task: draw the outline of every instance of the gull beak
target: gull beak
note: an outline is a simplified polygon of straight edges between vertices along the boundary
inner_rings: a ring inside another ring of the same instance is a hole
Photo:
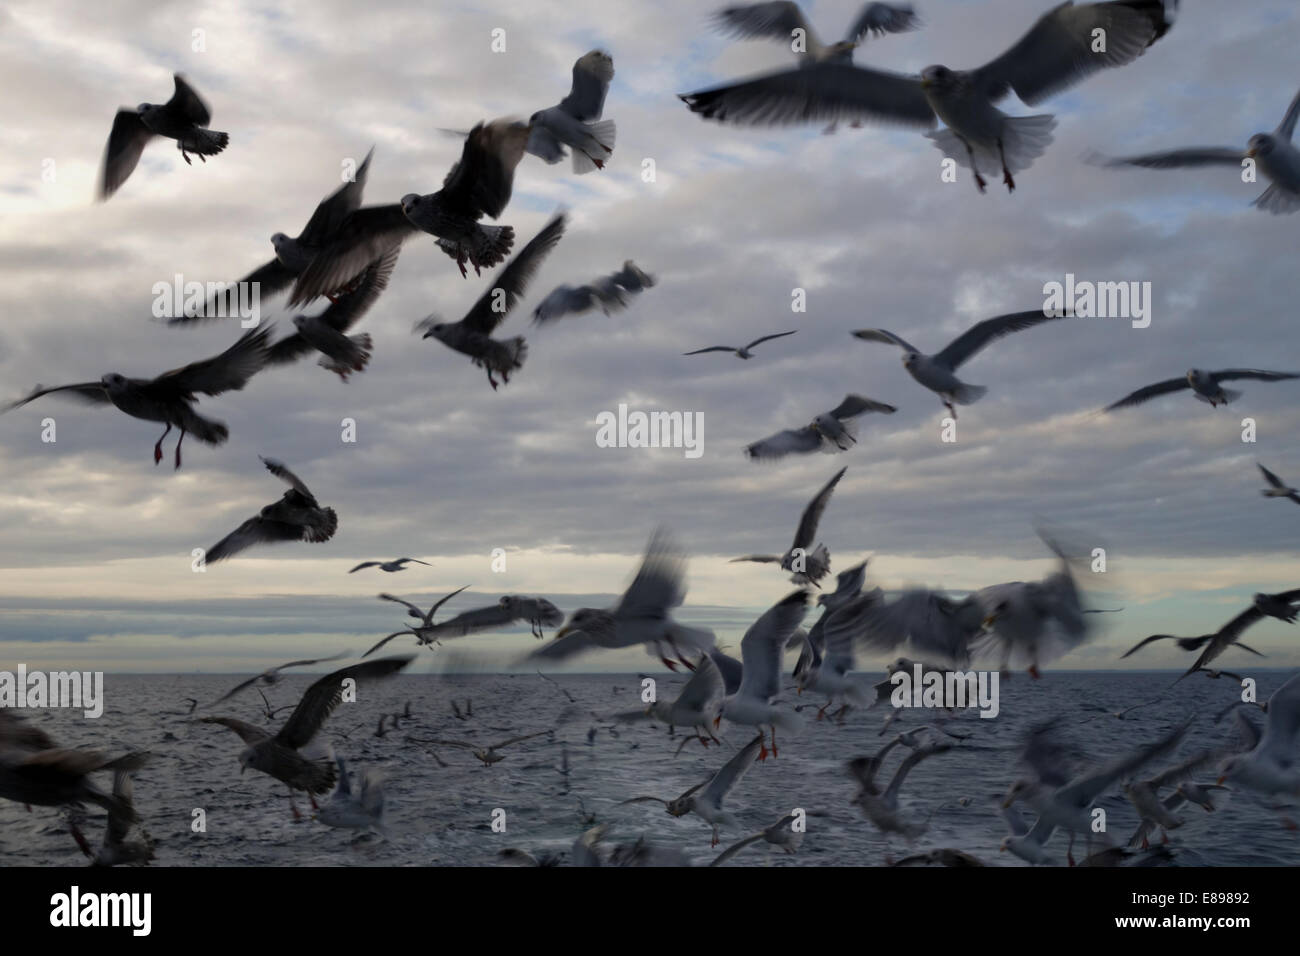
[[[1005,809],[1011,807],[1014,801],[1012,797],[1008,797],[1000,804],[1001,808]]]
[[[572,624],[565,624],[555,633],[555,640],[565,636],[573,630]]]
[[[720,726],[721,716],[719,715],[714,717],[713,723],[714,729],[717,730]]]
[[[1216,785],[1221,786],[1223,785],[1226,779],[1226,775],[1220,775],[1216,781]]]
[[[987,616],[982,622],[981,627],[986,629],[992,626],[996,622],[998,615],[995,613]]]
[[[803,691],[803,687],[801,684],[797,689],[797,696],[801,696]]]
[[[932,80],[928,78],[922,78],[920,82],[923,89],[928,89],[933,86]]]
[[[1256,158],[1257,154],[1257,150],[1253,148],[1246,151],[1245,156],[1252,159]]]
[[[999,851],[1001,853],[1006,852],[1007,847],[1003,846],[1000,846]]]

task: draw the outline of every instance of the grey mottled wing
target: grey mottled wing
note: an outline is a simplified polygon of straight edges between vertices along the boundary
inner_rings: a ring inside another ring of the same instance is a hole
[[[494,280],[488,290],[480,297],[462,320],[469,329],[488,336],[499,326],[523,295],[529,283],[546,257],[555,247],[563,235],[566,224],[566,215],[559,212],[513,258]]]
[[[733,788],[756,761],[758,751],[764,741],[761,732],[758,736],[737,753],[716,773],[696,799],[703,802],[716,810],[720,810],[725,796]]]
[[[1144,387],[1108,406],[1103,410],[1108,412],[1119,408],[1134,406],[1145,402],[1155,397],[1189,388],[1190,384],[1186,377],[1167,380]]]
[[[814,65],[759,75],[748,79],[679,96],[691,110],[708,119],[742,125],[782,125],[856,119],[924,128],[935,126],[935,118],[917,78],[861,68],[849,64],[825,61]]]
[[[810,453],[820,450],[823,441],[819,433],[809,426],[800,429],[784,430],[745,447],[745,454],[751,459],[775,459],[794,453]]]
[[[301,525],[263,518],[258,516],[247,520],[205,552],[204,559],[206,564],[212,564],[230,557],[256,544],[285,542],[303,540],[305,528]]]
[[[1300,373],[1281,372],[1255,369],[1229,369],[1212,372],[1212,377],[1216,382],[1230,380],[1245,380],[1276,381],[1300,378]]]
[[[162,374],[143,387],[146,391],[173,396],[187,396],[195,394],[217,395],[230,390],[241,390],[251,377],[264,366],[269,339],[274,327],[272,323],[258,329],[250,329],[229,349],[210,359],[190,364]]]
[[[570,92],[559,104],[560,109],[584,123],[600,120],[609,86],[614,75],[612,58],[600,50],[592,50],[575,61],[572,73],[572,84]]]
[[[245,743],[251,745],[270,739],[270,735],[263,729],[236,718],[222,717],[202,717],[199,722],[214,723],[224,726],[238,734]]]
[[[875,412],[891,414],[897,411],[896,407],[885,403],[879,402],[854,394],[848,394],[837,407],[829,412],[832,417],[842,420],[853,418],[867,412]]]
[[[1164,0],[1114,0],[1098,3],[1062,3],[1041,17],[1017,43],[999,57],[973,72],[973,81],[994,101],[1014,90],[1024,103],[1034,105],[1103,69],[1130,64],[1169,29],[1173,22],[1166,12]],[[1094,30],[1104,30],[1104,50],[1095,50]]]
[[[812,29],[799,6],[792,0],[768,0],[764,2],[722,8],[713,15],[714,25],[722,32],[745,38],[768,38],[790,42],[794,30],[799,29],[810,35]]]
[[[662,618],[668,609],[679,606],[684,599],[685,556],[667,531],[661,527],[653,533],[642,561],[635,577],[620,600],[615,617],[644,618]]]
[[[387,286],[400,251],[400,246],[392,249],[366,269],[356,287],[337,297],[319,316],[320,320],[339,333],[345,333],[373,306]],[[316,351],[315,346],[311,345],[300,333],[295,332],[276,343],[267,351],[267,365],[288,364]]]
[[[315,503],[315,498],[305,484],[280,460],[258,456],[270,473],[284,481],[313,503]]]
[[[847,471],[846,467],[839,470],[818,493],[804,510],[793,543],[794,548],[808,549],[814,543],[819,523],[837,484]]]
[[[952,342],[933,358],[939,362],[954,370],[992,342],[1009,334],[1030,328],[1048,321],[1054,321],[1067,317],[1064,313],[1047,315],[1041,309],[998,316],[977,323]]]
[[[529,128],[526,124],[502,120],[496,120],[488,124],[480,123],[473,128],[466,139],[461,158],[453,167],[446,178],[441,192],[442,201],[450,209],[470,219],[477,219],[485,215],[495,219],[503,212],[511,196],[515,169],[524,154],[529,137]]]
[[[319,203],[308,222],[298,237],[298,242],[309,247],[319,247],[331,238],[350,214],[360,207],[368,173],[369,164],[373,154],[373,146],[350,180],[343,183],[340,187]]]
[[[378,260],[418,231],[416,226],[407,219],[400,204],[359,208],[347,216],[332,241],[319,251],[297,280],[289,300],[291,306],[305,303],[318,296],[332,293],[346,286],[372,263]]]
[[[276,736],[277,742],[297,750],[309,743],[331,713],[342,702],[345,679],[358,683],[391,676],[404,668],[415,658],[415,654],[409,654],[367,661],[346,667],[320,678],[309,687],[284,726]]]
[[[106,200],[122,185],[135,169],[146,145],[154,135],[145,125],[136,110],[122,109],[116,113],[106,148],[101,173],[98,195],[100,200]]]
[[[101,382],[88,382],[45,388],[38,386],[28,395],[5,406],[0,411],[7,411],[24,405],[44,395],[59,392],[66,393],[68,397],[74,398],[89,404],[109,404],[110,400],[106,390]]]
[[[781,689],[782,657],[787,642],[806,615],[808,594],[803,589],[792,593],[766,611],[747,630],[741,641],[743,671],[739,694],[767,701],[779,694]]]
[[[868,34],[877,36],[914,30],[920,26],[920,21],[911,4],[895,4],[880,2],[872,2],[864,5],[846,33],[844,39],[851,41],[859,40]]]

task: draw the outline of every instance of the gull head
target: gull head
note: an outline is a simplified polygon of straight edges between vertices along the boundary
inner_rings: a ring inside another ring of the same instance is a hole
[[[916,366],[920,358],[919,354],[910,350],[904,354],[902,358],[902,362],[905,368],[911,370]]]
[[[410,193],[403,196],[400,201],[400,205],[404,214],[408,215],[420,205],[422,197],[418,194]]]
[[[826,50],[826,54],[830,57],[850,55],[860,45],[860,41],[854,40],[843,40],[830,45]]]
[[[281,249],[281,247],[290,241],[290,237],[281,232],[277,232],[270,237],[270,240],[273,246],[277,251]]]
[[[953,87],[956,74],[945,66],[939,65],[933,65],[925,68],[921,74],[921,84],[924,89],[949,89]]]
[[[1277,139],[1269,133],[1258,133],[1251,137],[1247,145],[1246,157],[1269,156],[1277,146]]]
[[[598,609],[584,608],[578,608],[571,616],[569,620],[555,635],[556,639],[563,637],[569,633],[576,631],[583,631],[591,634],[610,630],[609,626],[612,622],[607,612]]]
[[[432,337],[442,339],[448,326],[447,323],[440,322],[429,325],[427,330],[422,338],[427,338]]]
[[[308,317],[300,314],[294,317],[292,321],[293,326],[300,331],[308,324]]]
[[[994,607],[992,611],[984,617],[981,623],[981,628],[986,629],[991,628],[997,621],[1008,609],[1008,602],[1004,600]]]
[[[690,813],[693,808],[694,799],[693,796],[683,796],[670,801],[666,806],[666,811],[671,815],[675,817],[681,817]]]
[[[110,373],[102,376],[101,382],[109,392],[123,391],[127,384],[127,379],[123,376],[117,373]]]
[[[154,104],[146,103],[140,103],[136,108],[137,113],[143,117],[158,108]]]
[[[241,775],[250,767],[256,768],[256,752],[254,746],[248,746],[239,754],[239,761],[241,768]]]
[[[1197,385],[1208,386],[1212,384],[1210,376],[1204,369],[1189,369],[1186,376],[1189,383],[1194,389]]]

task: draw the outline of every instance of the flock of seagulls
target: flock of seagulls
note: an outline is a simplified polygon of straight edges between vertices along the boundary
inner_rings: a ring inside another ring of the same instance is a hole
[[[404,623],[353,662],[315,680],[291,708],[265,709],[266,720],[292,710],[275,731],[231,716],[187,716],[188,721],[228,728],[244,742],[237,764],[285,785],[297,820],[296,794],[305,793],[323,825],[385,834],[383,776],[370,767],[358,776],[321,738],[326,722],[352,688],[379,684],[408,668],[418,654],[371,657],[391,641],[412,637],[417,650],[526,623],[537,644],[518,663],[540,668],[633,646],[688,677],[675,695],[608,718],[611,724],[650,719],[684,735],[677,747],[728,748],[723,723],[754,733],[709,775],[675,797],[632,796],[618,804],[660,803],[673,818],[696,815],[711,827],[711,848],[740,823],[731,806],[748,773],[780,757],[779,740],[807,728],[787,692],[823,699],[811,723],[842,723],[848,713],[880,703],[901,671],[948,675],[983,658],[1008,674],[1014,663],[1033,675],[1094,637],[1087,597],[1075,573],[1082,556],[1060,536],[1038,529],[1057,566],[1040,580],[996,582],[964,595],[916,586],[890,595],[868,584],[866,559],[836,574],[818,530],[847,468],[841,466],[810,499],[787,550],[733,559],[777,566],[795,587],[745,630],[738,658],[718,646],[714,632],[677,620],[686,595],[686,555],[665,528],[655,530],[629,586],[610,607],[563,610],[543,596],[517,594],[435,621],[457,589],[426,608],[384,592],[379,599],[405,607]],[[554,166],[569,157],[576,176],[599,172],[612,160],[617,126],[603,112],[615,66],[609,54],[595,49],[576,59],[567,96],[523,121],[498,117],[457,132],[463,151],[436,190],[377,205],[362,205],[373,148],[345,183],[322,200],[298,235],[273,234],[273,257],[239,280],[295,309],[324,297],[322,312],[294,315],[292,332],[277,340],[272,323],[247,331],[223,353],[147,379],[110,372],[98,380],[34,390],[5,411],[55,393],[166,425],[153,454],[176,427],[175,468],[187,433],[214,447],[228,440],[227,426],[196,411],[197,399],[243,388],[264,370],[310,357],[344,381],[365,370],[377,343],[352,331],[387,290],[404,243],[427,233],[464,276],[501,266],[459,321],[423,318],[414,329],[483,369],[493,391],[524,368],[529,343],[501,332],[570,224],[561,210],[518,250],[513,226],[499,222],[511,202],[515,170],[528,156]],[[916,128],[971,174],[980,193],[997,174],[1009,191],[1052,142],[1052,115],[1013,116],[997,106],[1011,95],[1034,107],[1102,70],[1129,66],[1172,31],[1178,0],[1112,0],[1061,4],[1046,12],[1005,53],[972,70],[930,65],[913,76],[876,70],[853,62],[862,41],[922,27],[911,5],[871,2],[862,7],[839,42],[824,43],[792,0],[768,0],[717,11],[714,25],[734,37],[788,42],[797,60],[791,67],[680,96],[703,119],[742,125],[893,123]],[[1020,743],[1020,770],[997,806],[1009,831],[1001,847],[1031,864],[1060,862],[1053,834],[1064,831],[1071,865],[1076,834],[1092,844],[1091,809],[1103,795],[1118,788],[1142,820],[1130,842],[1087,854],[1088,866],[1120,862],[1183,824],[1177,814],[1187,803],[1210,810],[1227,784],[1273,800],[1281,813],[1300,790],[1300,677],[1287,680],[1266,702],[1263,732],[1237,709],[1237,742],[1148,774],[1179,748],[1193,718],[1114,759],[1077,761],[1062,741],[1059,720],[1035,727]],[[0,797],[28,805],[65,807],[76,842],[97,866],[148,862],[154,851],[135,806],[132,778],[149,756],[63,748],[39,730],[0,709]],[[928,833],[928,821],[901,792],[917,767],[960,750],[971,736],[948,729],[948,716],[894,735],[875,753],[845,761],[843,774],[857,789],[852,801],[870,826],[911,845]],[[222,154],[231,135],[209,129],[211,110],[179,74],[170,101],[117,112],[104,155],[99,199],[117,196],[155,136],[175,140],[186,164]],[[901,348],[906,373],[939,398],[951,418],[988,392],[959,378],[959,370],[995,340],[1074,315],[1038,309],[986,318],[931,355],[886,328],[859,329],[855,339]],[[1300,101],[1298,94],[1276,131],[1253,136],[1245,149],[1185,149],[1095,162],[1160,169],[1255,162],[1272,184],[1254,204],[1274,214],[1300,209],[1300,156],[1292,142]],[[325,543],[337,533],[338,518],[284,462],[260,459],[289,489],[202,554],[211,565],[258,546],[281,542]],[[845,452],[859,443],[859,419],[897,408],[851,392],[834,409],[746,446],[744,455],[763,462],[798,454]],[[1214,633],[1191,637],[1152,634],[1123,656],[1164,640],[1198,656],[1185,674],[1228,675],[1209,666],[1232,647],[1258,655],[1239,638],[1266,617],[1294,625],[1300,615],[1300,589],[1263,594]],[[557,285],[533,307],[536,327],[597,309],[610,316],[658,281],[628,258],[619,270],[580,285]],[[1300,372],[1190,369],[1185,376],[1148,385],[1104,408],[1108,413],[1182,390],[1217,408],[1241,397],[1222,382],[1290,380]],[[680,865],[681,854],[643,843],[606,847],[607,825],[587,826],[568,856],[575,865]],[[467,739],[407,738],[422,746],[465,751],[488,768],[508,758],[507,748],[556,735],[547,727],[490,743]],[[802,840],[794,813],[725,848],[712,862],[720,866],[758,843],[795,855]],[[343,659],[339,655],[287,662],[242,681],[202,711],[279,682],[287,670]],[[233,316],[229,288],[167,323],[181,329]],[[965,850],[937,847],[910,855],[897,864],[982,865]],[[796,334],[793,329],[683,354],[727,353],[747,362],[757,346]],[[899,655],[882,682],[864,685],[853,677],[863,655]],[[80,831],[87,803],[107,812],[103,844],[95,849]],[[364,561],[349,569],[398,573],[430,562],[404,557]],[[1300,501],[1300,493],[1261,464],[1266,496]],[[374,732],[380,738],[413,718],[409,701],[403,713],[383,713]],[[510,848],[502,862],[543,866],[557,861]],[[453,719],[468,723],[475,714],[452,700]],[[1121,719],[1150,701],[1103,715]],[[112,773],[109,792],[91,777]],[[1214,784],[1198,778],[1217,766]]]

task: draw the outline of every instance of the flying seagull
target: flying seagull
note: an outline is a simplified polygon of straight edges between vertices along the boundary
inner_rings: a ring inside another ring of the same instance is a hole
[[[1055,119],[1048,114],[1011,118],[993,105],[1013,92],[1027,105],[1034,106],[1103,69],[1128,65],[1171,29],[1178,0],[1170,6],[1163,0],[1114,0],[1094,3],[1061,3],[1040,17],[1031,29],[1006,52],[983,66],[969,71],[955,71],[941,65],[929,66],[921,72],[920,85],[928,104],[946,127],[926,134],[946,156],[971,169],[981,194],[987,186],[982,171],[994,176],[999,169],[1010,192],[1015,188],[1014,174],[1030,167],[1051,142]]]
[[[365,561],[352,568],[348,573],[354,573],[359,570],[371,567],[377,567],[383,571],[392,573],[405,570],[405,565],[409,563],[417,563],[427,566],[431,566],[428,562],[408,557],[404,557],[389,561]]]
[[[225,694],[207,706],[211,707],[224,702],[248,687],[258,683],[268,686],[273,686],[281,680],[281,671],[296,667],[309,666],[320,663],[338,660],[349,655],[346,651],[330,657],[319,659],[298,660],[279,665],[264,671],[237,685]]]
[[[314,316],[298,315],[292,320],[296,332],[277,342],[268,350],[267,365],[288,364],[314,352],[321,353],[318,365],[337,374],[345,383],[353,372],[363,372],[371,356],[372,340],[369,334],[350,336],[345,333],[374,305],[387,285],[401,249],[393,248],[368,267],[353,288],[338,295],[324,311]]]
[[[822,121],[851,120],[854,126],[863,121],[903,124],[923,128],[934,126],[934,114],[914,77],[857,67],[852,62],[853,51],[869,35],[881,36],[914,29],[920,24],[910,5],[871,3],[863,6],[839,43],[823,44],[796,3],[776,1],[724,8],[715,15],[714,22],[722,31],[748,38],[769,38],[786,43],[798,56],[797,67],[765,73],[679,96],[691,110],[706,119],[741,125],[784,125]]]
[[[929,662],[963,670],[970,662],[973,641],[980,634],[986,614],[973,594],[958,600],[928,589],[915,588],[904,591],[891,601],[885,601],[879,589],[862,593],[833,608],[824,624],[827,646],[841,646],[846,638],[860,643],[872,654],[896,652],[905,648]],[[909,661],[900,661],[901,669],[911,673],[913,664]],[[895,686],[886,680],[886,700]]]
[[[527,355],[527,344],[522,336],[497,340],[491,335],[504,321],[523,295],[532,278],[563,235],[566,224],[566,214],[559,213],[511,260],[460,321],[446,324],[433,314],[417,324],[416,328],[425,330],[423,338],[434,338],[450,348],[470,357],[475,365],[485,369],[489,383],[494,391],[499,387],[493,373],[500,375],[503,382],[508,383],[511,372],[521,368]]]
[[[669,670],[676,670],[674,663],[665,654],[665,648],[689,670],[695,666],[683,657],[684,649],[695,655],[706,652],[716,644],[712,631],[688,627],[673,620],[670,612],[684,602],[685,557],[666,530],[658,529],[652,535],[636,576],[613,609],[580,608],[574,611],[565,625],[553,637],[527,656],[530,662],[560,661],[597,648],[618,648],[643,645],[649,653],[656,654]]]
[[[564,621],[564,615],[554,604],[543,598],[520,595],[505,595],[496,604],[463,612],[450,619],[432,627],[431,633],[434,638],[463,636],[482,631],[501,628],[522,620],[529,623],[532,635],[540,640],[544,635],[543,630],[545,626],[559,627]]]
[[[154,859],[154,846],[152,838],[147,831],[141,828],[138,840],[128,840],[131,830],[140,821],[134,807],[132,774],[133,770],[129,765],[114,770],[114,780],[112,792],[112,803],[109,807],[104,839],[98,850],[92,851],[88,844],[81,847],[83,852],[91,858],[91,865],[108,867],[134,863],[147,863]]]
[[[750,845],[762,841],[781,848],[787,854],[795,854],[803,834],[792,829],[792,825],[797,818],[792,814],[787,815],[761,831],[743,839],[722,852],[708,864],[710,867],[723,865]]]
[[[575,61],[572,72],[572,85],[569,94],[557,105],[534,113],[530,118],[530,132],[525,151],[551,164],[557,163],[565,157],[565,146],[572,147],[574,173],[581,175],[602,167],[612,154],[617,129],[613,119],[601,120],[605,99],[614,74],[613,59],[601,50],[592,50]]]
[[[835,591],[818,596],[818,604],[824,608],[821,615],[804,637],[804,644],[792,675],[801,696],[805,691],[826,693],[828,702],[818,710],[817,719],[821,719],[838,696],[845,702],[838,714],[842,716],[849,708],[862,702],[861,692],[848,676],[854,668],[853,634],[843,628],[827,634],[826,626],[835,612],[860,595],[865,579],[866,560],[838,574]]]
[[[882,833],[898,833],[911,841],[926,831],[927,823],[910,823],[899,814],[898,795],[902,785],[910,771],[921,761],[953,749],[951,744],[939,743],[914,748],[900,764],[889,784],[882,792],[873,781],[880,765],[880,754],[875,758],[857,758],[848,762],[846,769],[858,782],[859,790],[853,801]]]
[[[783,570],[794,572],[791,579],[794,584],[816,584],[830,572],[830,557],[828,549],[822,544],[813,549],[819,523],[837,484],[847,470],[846,466],[840,469],[817,494],[804,510],[791,547],[784,555],[749,555],[734,559],[730,563],[745,562],[778,563]]]
[[[467,588],[469,586],[463,586],[441,598],[426,612],[422,611],[415,605],[389,594],[380,594],[378,598],[404,605],[408,610],[407,615],[421,621],[418,625],[389,634],[361,656],[366,657],[397,636],[408,634],[415,636],[419,645],[430,645],[435,642],[433,615],[444,603]]]
[[[507,746],[548,734],[553,734],[554,730],[547,730],[514,737],[502,742],[493,744],[485,747],[471,742],[446,740],[418,741],[424,743],[429,743],[469,750],[472,754],[486,766],[490,766],[506,758],[498,752]]]
[[[325,244],[334,238],[346,217],[360,207],[373,151],[373,146],[351,178],[319,203],[309,221],[295,238],[277,231],[270,239],[275,251],[275,257],[242,278],[235,286],[257,286],[259,299],[268,298],[289,288]],[[168,325],[188,325],[202,320],[236,315],[231,300],[238,289],[228,287],[209,299],[202,312],[175,317],[168,321]]]
[[[231,347],[216,357],[164,373],[153,379],[128,378],[116,373],[105,374],[100,381],[47,388],[37,387],[32,393],[0,410],[5,411],[22,406],[46,394],[62,392],[89,404],[112,404],[130,416],[144,420],[166,423],[166,429],[154,447],[155,465],[162,460],[162,442],[174,426],[182,430],[175,449],[175,468],[181,467],[181,444],[187,432],[213,447],[224,443],[229,433],[225,424],[205,418],[195,411],[193,404],[197,395],[215,395],[243,388],[250,378],[264,366],[268,352],[267,344],[274,327],[269,324],[260,330],[249,330]]]
[[[206,129],[212,118],[209,108],[180,74],[174,74],[174,95],[164,104],[141,103],[136,109],[122,108],[116,114],[105,152],[98,197],[102,202],[112,196],[134,171],[147,144],[154,136],[161,136],[175,140],[186,164],[192,164],[188,154],[197,154],[204,163],[207,156],[219,154],[228,144],[229,134]]]
[[[1269,382],[1300,378],[1300,373],[1281,372],[1253,369],[1229,369],[1217,371],[1190,368],[1184,377],[1167,380],[1143,387],[1105,408],[1106,412],[1125,407],[1136,406],[1158,396],[1188,389],[1193,391],[1193,397],[1214,407],[1227,404],[1241,397],[1242,392],[1222,388],[1220,383],[1224,381],[1241,380],[1255,380]]]
[[[1289,487],[1272,472],[1261,464],[1256,464],[1265,479],[1271,487],[1260,492],[1264,497],[1273,498],[1287,498],[1300,505],[1300,495],[1295,488]]]
[[[1095,154],[1090,158],[1094,162],[1108,167],[1133,166],[1155,169],[1165,169],[1210,166],[1230,166],[1240,170],[1252,162],[1271,182],[1269,188],[1252,202],[1254,206],[1275,215],[1292,213],[1300,209],[1300,152],[1293,143],[1293,136],[1300,111],[1300,91],[1291,102],[1279,126],[1272,133],[1262,132],[1251,136],[1245,150],[1229,147],[1192,147],[1151,154],[1112,158]]]
[[[382,836],[385,832],[383,822],[385,800],[381,776],[374,770],[367,771],[361,776],[360,793],[353,795],[348,772],[343,756],[336,756],[338,771],[338,784],[328,803],[320,809],[316,817],[318,821],[332,827],[339,828],[376,831]]]
[[[763,735],[760,734],[728,760],[726,764],[709,780],[696,785],[671,801],[651,796],[641,796],[622,801],[622,804],[645,802],[656,802],[664,804],[667,812],[674,817],[681,817],[693,811],[713,826],[711,847],[716,847],[719,842],[718,829],[720,825],[732,826],[737,822],[735,817],[723,808],[723,800],[755,762],[760,749],[763,745]]]
[[[624,262],[622,269],[582,286],[561,285],[553,289],[534,310],[533,323],[540,325],[571,315],[581,314],[598,307],[606,315],[627,307],[629,295],[639,293],[656,284],[655,277],[645,272],[629,259]]]
[[[345,288],[372,263],[422,230],[438,238],[438,246],[456,261],[464,276],[466,260],[478,271],[503,261],[513,244],[514,232],[511,226],[482,226],[478,221],[485,215],[496,220],[510,202],[515,168],[522,157],[529,134],[528,125],[503,119],[475,126],[466,139],[461,157],[448,174],[441,190],[427,195],[407,194],[396,204],[357,208],[346,217],[331,240],[316,255],[298,278],[288,303],[295,306]]]
[[[1273,594],[1258,593],[1253,596],[1251,606],[1237,615],[1225,624],[1216,632],[1196,637],[1178,637],[1171,635],[1153,635],[1144,639],[1124,654],[1121,659],[1129,656],[1148,644],[1160,640],[1175,640],[1180,649],[1189,651],[1204,648],[1194,664],[1178,680],[1207,667],[1214,660],[1230,647],[1234,645],[1258,656],[1264,656],[1240,642],[1239,637],[1251,626],[1269,616],[1288,623],[1295,623],[1298,613],[1295,603],[1300,602],[1300,588]]]
[[[250,767],[283,782],[289,788],[294,819],[301,819],[292,797],[295,790],[307,791],[312,807],[317,810],[314,795],[329,792],[335,785],[337,774],[333,761],[327,758],[311,758],[300,753],[314,738],[335,708],[342,702],[345,690],[366,682],[392,676],[407,666],[416,655],[408,654],[354,664],[326,675],[309,686],[291,715],[275,736],[240,719],[225,717],[203,717],[199,721],[225,726],[239,735],[246,745],[239,758],[242,773]]]
[[[847,449],[856,443],[857,424],[855,419],[864,413],[875,412],[893,414],[897,407],[849,393],[835,409],[819,415],[809,424],[799,429],[784,430],[747,446],[744,453],[750,458],[757,460],[780,458],[793,453],[805,454],[819,451],[833,454]]]
[[[1267,722],[1263,733],[1248,752],[1230,757],[1221,766],[1217,784],[1221,785],[1228,781],[1271,797],[1293,797],[1300,792],[1300,765],[1297,761],[1297,734],[1300,730],[1300,673],[1290,678],[1270,696],[1267,705]]]
[[[738,348],[730,346],[717,346],[705,348],[682,354],[687,356],[715,352],[729,352],[734,354],[742,360],[748,360],[753,357],[750,350],[764,342],[794,334],[797,330],[767,335],[756,339],[744,346]]]
[[[280,499],[264,507],[258,515],[244,522],[205,553],[205,564],[211,564],[230,557],[251,546],[287,541],[303,541],[311,543],[321,543],[331,539],[337,528],[337,517],[333,508],[322,508],[304,483],[281,462],[262,457],[261,461],[271,473],[291,486]]]
[[[987,387],[967,384],[957,377],[956,370],[992,342],[1005,336],[1046,322],[1068,317],[1068,313],[1036,310],[998,316],[977,323],[936,354],[926,355],[898,335],[883,329],[858,329],[852,333],[858,339],[896,345],[904,350],[903,364],[908,373],[920,384],[939,395],[944,405],[955,420],[956,414],[954,403],[969,406],[987,393]]]

